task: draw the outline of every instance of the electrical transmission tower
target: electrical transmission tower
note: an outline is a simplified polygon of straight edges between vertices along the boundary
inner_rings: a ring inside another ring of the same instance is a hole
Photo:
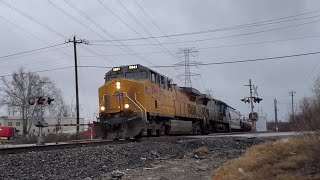
[[[194,57],[196,56],[193,54],[200,52],[196,50],[193,49],[195,48],[185,48],[183,49],[179,49],[181,50],[177,53],[180,54],[182,54],[184,58],[184,61],[182,61],[174,65],[180,66],[184,66],[184,73],[179,75],[178,76],[179,79],[184,79],[185,83],[185,87],[192,87],[191,77],[199,77],[200,75],[201,74],[193,73],[190,70],[190,66],[196,66],[201,63],[194,61],[190,61],[190,55]]]

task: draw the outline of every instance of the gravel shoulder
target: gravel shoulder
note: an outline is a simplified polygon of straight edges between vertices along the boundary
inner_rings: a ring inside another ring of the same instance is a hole
[[[197,139],[188,139],[181,137],[162,137],[160,138],[150,138],[141,142],[115,145],[107,145],[91,147],[82,147],[70,149],[55,150],[3,155],[0,156],[0,179],[84,179],[88,180],[93,179],[153,179],[209,179],[213,170],[226,161],[239,156],[249,147],[271,138],[220,137]],[[193,151],[202,146],[207,147],[209,151],[206,155],[198,155]]]

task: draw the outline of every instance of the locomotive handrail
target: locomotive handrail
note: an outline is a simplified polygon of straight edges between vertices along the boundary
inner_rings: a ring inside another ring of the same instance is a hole
[[[198,108],[196,108],[197,113],[204,118],[205,121],[207,119],[205,115],[200,113]]]
[[[129,100],[135,104],[141,111],[141,114],[143,118],[143,112],[142,108],[138,105],[130,98],[126,92],[123,92]]]
[[[145,116],[145,120],[147,123],[147,117],[146,108],[138,101],[136,97],[136,93],[134,93],[136,102],[144,109]]]

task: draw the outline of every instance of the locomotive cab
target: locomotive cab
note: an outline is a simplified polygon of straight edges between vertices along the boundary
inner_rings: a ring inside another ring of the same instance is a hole
[[[142,105],[145,100],[144,90],[144,86],[148,78],[150,73],[144,68],[137,65],[132,65],[128,66],[115,67],[110,71],[106,73],[105,78],[105,84],[99,88],[99,104],[100,110],[99,117],[100,123],[96,123],[97,131],[98,136],[107,137],[111,139],[124,137],[133,137],[137,134],[139,134],[141,130],[144,126],[143,122],[146,121],[146,108]],[[133,126],[138,126],[133,128]],[[129,125],[131,128],[128,128]]]

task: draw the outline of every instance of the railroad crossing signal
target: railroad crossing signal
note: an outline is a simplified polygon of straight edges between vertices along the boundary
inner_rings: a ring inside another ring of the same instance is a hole
[[[54,99],[49,97],[48,97],[47,102],[49,106],[53,100],[54,102]]]
[[[250,102],[249,98],[244,98],[240,100],[243,101],[246,103],[248,102],[249,104]]]
[[[45,100],[44,98],[40,97],[39,97],[37,101],[38,106],[39,105],[43,105]]]
[[[39,96],[37,100],[33,99],[35,98],[30,98],[28,102],[29,102],[29,105],[33,105],[37,102],[38,105],[44,105],[45,103],[46,101],[48,105],[50,105],[54,99],[49,97],[47,98],[47,102],[46,99],[41,96],[40,98]]]
[[[258,97],[251,97],[254,103],[261,103],[259,102],[263,100],[263,99]],[[250,103],[250,97],[247,97],[240,100],[243,101],[246,103],[248,103],[246,102]]]
[[[263,100],[264,99],[257,97],[253,97],[253,101],[256,103],[261,103],[259,102]]]

